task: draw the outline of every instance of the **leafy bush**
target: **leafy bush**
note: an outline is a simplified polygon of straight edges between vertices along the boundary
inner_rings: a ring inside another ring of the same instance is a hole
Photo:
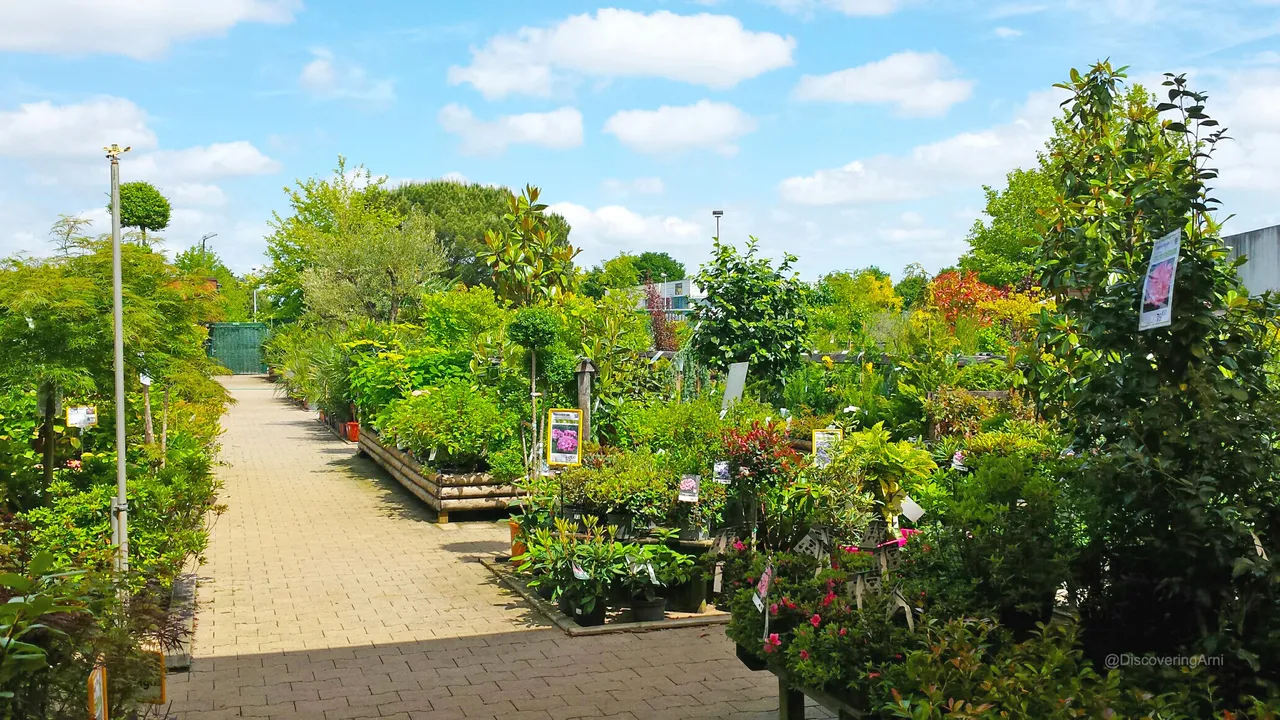
[[[517,420],[513,413],[503,411],[489,392],[460,380],[451,380],[438,387],[419,391],[407,398],[394,402],[388,407],[380,430],[391,442],[408,449],[425,459],[434,449],[437,458],[431,463],[440,468],[467,471],[477,470],[485,466],[489,455],[508,448],[515,441]]]
[[[513,342],[527,349],[539,349],[549,347],[555,343],[562,328],[559,316],[555,311],[547,307],[533,306],[523,308],[516,313],[507,328],[508,338]]]

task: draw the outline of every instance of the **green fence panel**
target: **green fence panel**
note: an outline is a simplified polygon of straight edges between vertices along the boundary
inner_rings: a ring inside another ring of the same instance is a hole
[[[209,356],[236,374],[262,374],[267,372],[263,349],[263,345],[268,335],[268,328],[264,323],[210,323]]]

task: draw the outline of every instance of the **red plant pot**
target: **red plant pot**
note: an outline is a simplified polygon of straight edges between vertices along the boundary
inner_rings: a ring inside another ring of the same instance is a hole
[[[347,422],[344,426],[344,434],[347,440],[351,442],[358,442],[359,438],[359,422]]]

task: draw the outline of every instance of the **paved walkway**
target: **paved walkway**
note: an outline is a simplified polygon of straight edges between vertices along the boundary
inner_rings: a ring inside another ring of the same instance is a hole
[[[220,474],[229,511],[217,521],[202,569],[193,671],[168,678],[173,717],[195,720],[237,717],[342,719],[521,718],[557,720],[572,718],[776,718],[776,682],[771,674],[748,672],[736,659],[721,627],[573,638],[547,625],[517,596],[505,590],[475,558],[509,548],[505,522],[434,524],[422,504],[302,411],[275,396],[274,387],[258,377],[237,377],[224,380],[237,401],[227,417]]]

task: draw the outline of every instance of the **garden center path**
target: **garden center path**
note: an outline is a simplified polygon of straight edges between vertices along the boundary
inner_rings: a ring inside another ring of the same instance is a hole
[[[220,477],[228,510],[214,525],[201,576],[193,668],[168,677],[171,717],[195,720],[242,717],[341,719],[520,718],[563,720],[570,718],[776,718],[777,683],[771,674],[749,672],[737,661],[721,627],[571,638],[542,621],[519,597],[501,587],[475,557],[509,549],[507,524],[489,521],[435,525],[424,505],[303,411],[276,396],[273,386],[260,377],[240,376],[222,379],[237,401],[226,416]]]

